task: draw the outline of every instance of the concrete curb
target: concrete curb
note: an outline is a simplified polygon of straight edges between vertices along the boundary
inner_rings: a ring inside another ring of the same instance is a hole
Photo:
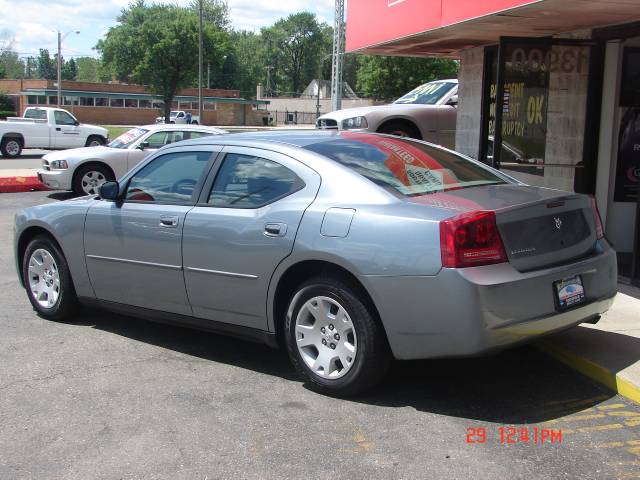
[[[0,177],[0,193],[11,193],[35,191],[46,191],[50,189],[40,182],[36,176],[13,176],[11,177]]]
[[[571,351],[556,344],[551,340],[545,340],[537,344],[536,346],[544,352],[599,383],[621,395],[635,402],[640,404],[640,385],[637,385],[604,367]]]

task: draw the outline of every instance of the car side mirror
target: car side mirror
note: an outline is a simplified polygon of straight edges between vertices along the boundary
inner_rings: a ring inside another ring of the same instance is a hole
[[[117,200],[119,195],[119,189],[120,189],[118,181],[108,181],[101,185],[98,190],[101,198],[105,200]]]
[[[80,124],[81,123],[77,120],[74,120],[74,124],[75,126],[79,126]]]
[[[150,146],[149,142],[145,141],[143,142],[142,142],[138,145],[138,149],[143,150],[144,150]]]
[[[452,106],[457,107],[458,103],[458,96],[457,94],[450,97],[450,99],[445,103],[448,105]]]

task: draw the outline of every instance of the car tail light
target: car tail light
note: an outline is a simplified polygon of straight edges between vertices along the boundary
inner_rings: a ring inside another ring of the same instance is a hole
[[[442,263],[443,267],[456,268],[494,264],[506,262],[507,258],[501,238],[497,228],[495,212],[489,211],[474,211],[453,217],[440,222],[440,236]]]
[[[591,203],[592,213],[594,217],[594,223],[595,225],[597,238],[599,239],[604,237],[604,230],[601,218],[595,197],[591,197]]]

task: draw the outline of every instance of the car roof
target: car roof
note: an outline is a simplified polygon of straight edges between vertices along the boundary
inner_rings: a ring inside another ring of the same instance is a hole
[[[312,144],[325,142],[338,139],[340,131],[334,130],[319,130],[307,129],[309,130],[289,131],[291,130],[274,131],[252,132],[237,133],[218,135],[214,137],[202,137],[197,139],[182,141],[180,146],[199,145],[218,145],[222,144],[235,145],[263,143],[264,144],[279,144],[292,146],[302,148]],[[371,132],[370,135],[376,135]]]
[[[216,127],[210,126],[200,125],[178,124],[148,124],[130,128],[142,128],[146,130],[178,130],[182,131],[189,130],[194,130],[198,131],[200,130],[222,132],[227,132],[224,130]]]

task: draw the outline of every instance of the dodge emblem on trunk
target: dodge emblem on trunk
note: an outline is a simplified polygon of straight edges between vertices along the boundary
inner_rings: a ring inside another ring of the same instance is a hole
[[[561,229],[562,225],[562,221],[560,217],[554,217],[555,225],[558,230]]]

